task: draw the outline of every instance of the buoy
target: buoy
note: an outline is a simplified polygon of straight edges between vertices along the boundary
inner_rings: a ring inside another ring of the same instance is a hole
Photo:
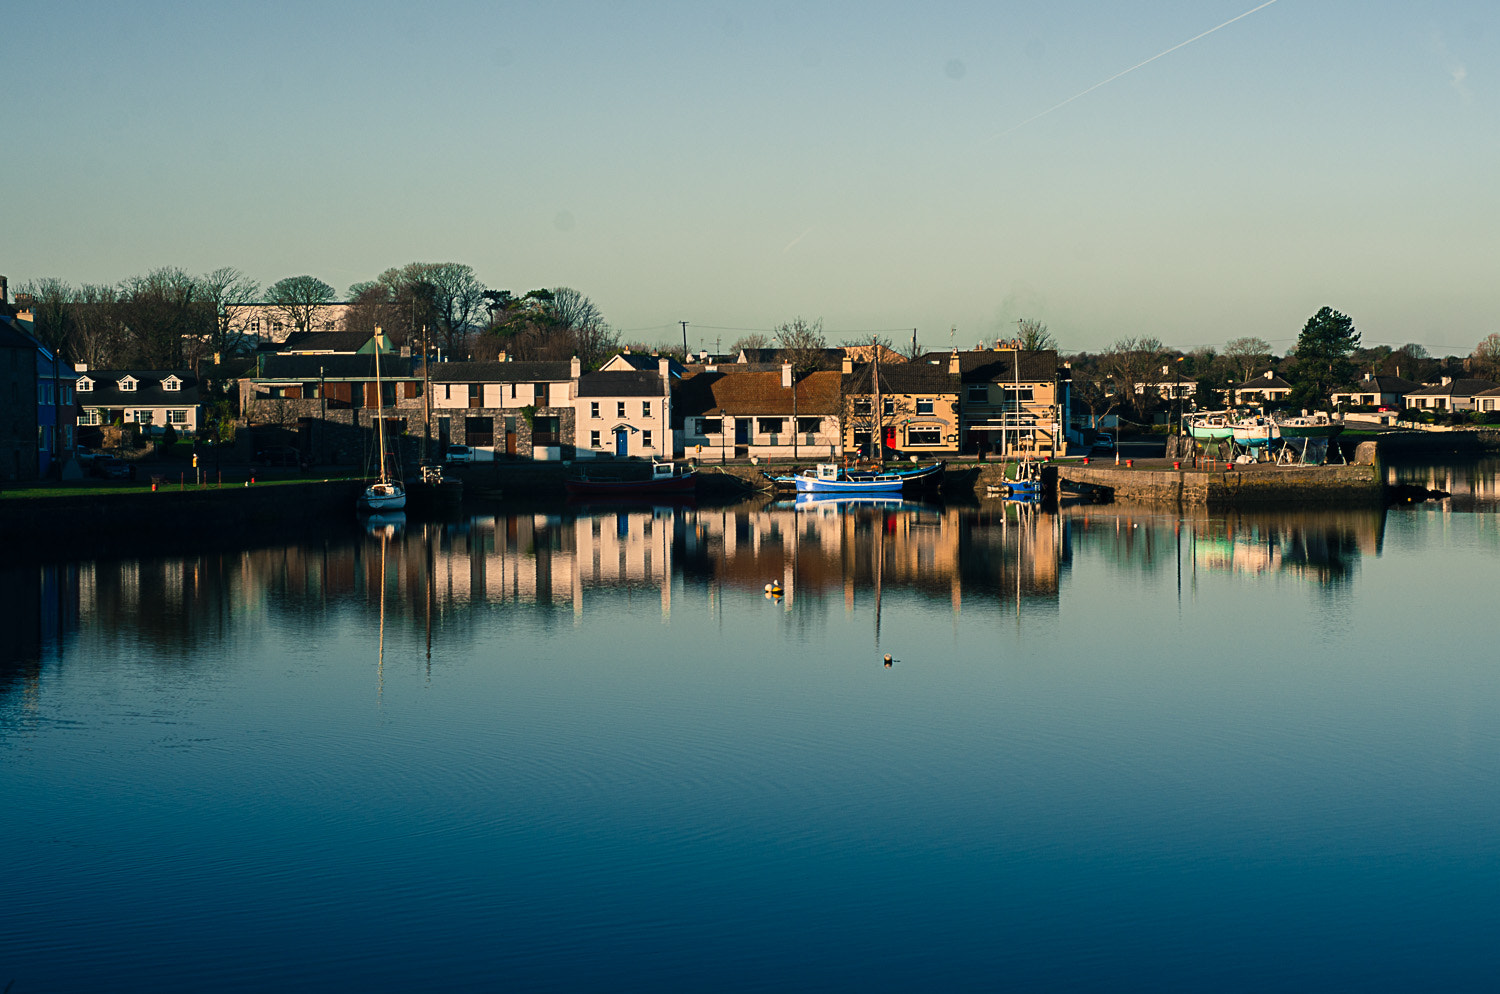
[[[893,660],[891,654],[886,654],[884,657],[884,666],[887,668],[892,668]]]

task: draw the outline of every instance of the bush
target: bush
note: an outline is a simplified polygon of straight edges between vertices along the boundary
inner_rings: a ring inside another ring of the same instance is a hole
[[[165,428],[161,440],[160,447],[165,450],[170,450],[177,442],[179,437],[177,431],[172,425],[168,424]]]

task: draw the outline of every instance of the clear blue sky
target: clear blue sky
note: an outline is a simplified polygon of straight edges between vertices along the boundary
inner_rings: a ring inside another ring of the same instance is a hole
[[[833,342],[870,330],[917,329],[925,345],[966,347],[1008,332],[1017,316],[1043,319],[1070,352],[1141,334],[1184,348],[1258,334],[1284,350],[1323,304],[1352,315],[1367,344],[1421,342],[1437,354],[1464,353],[1500,326],[1500,7],[1491,0],[1281,0],[1019,126],[1089,87],[1253,8],[1260,0],[865,3],[296,3],[58,2],[8,18],[0,268],[14,284],[36,277],[108,283],[167,264],[198,272],[230,264],[263,282],[309,272],[339,289],[411,260],[466,262],[492,288],[577,287],[630,339],[678,341],[686,319],[694,348],[797,317],[822,318]]]

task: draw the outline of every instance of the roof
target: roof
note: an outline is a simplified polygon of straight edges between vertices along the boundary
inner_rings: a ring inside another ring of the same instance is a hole
[[[949,365],[946,359],[938,364],[920,361],[890,365],[879,364],[880,387],[881,393],[902,394],[956,394],[962,382],[968,382],[949,372]],[[873,393],[872,374],[876,366],[871,363],[854,366],[854,371],[842,376],[842,388],[846,393],[860,395]]]
[[[1366,393],[1370,392],[1391,393],[1406,393],[1412,390],[1419,388],[1420,384],[1403,378],[1394,376],[1375,375],[1337,388],[1332,393]]]
[[[1268,372],[1258,377],[1245,381],[1232,389],[1240,390],[1291,389],[1293,384],[1278,376]]]
[[[39,343],[27,333],[23,326],[25,323],[7,315],[0,315],[0,347],[18,349],[38,349]]]
[[[778,348],[745,348],[740,351],[740,361],[747,363],[757,363],[780,364],[791,360],[794,355],[812,354],[817,356],[819,362],[826,368],[838,368],[846,354],[843,348],[828,348],[801,350]]]
[[[913,361],[911,365],[936,366],[946,370],[954,353],[959,359],[962,384],[1027,382],[1054,382],[1058,375],[1058,358],[1055,350],[973,350],[950,352],[930,352]]]
[[[250,370],[250,378],[260,380],[293,380],[309,382],[321,379],[344,380],[375,380],[375,356],[371,354],[284,355],[280,353],[262,356],[259,371]],[[384,355],[381,359],[381,375],[383,379],[414,379],[411,360],[407,357]]]
[[[793,412],[793,392],[782,385],[782,374],[779,370],[735,373],[707,372],[691,374],[674,388],[674,423],[682,416],[728,415],[790,416]],[[836,371],[815,371],[805,375],[795,383],[796,413],[800,416],[838,414],[841,404],[840,373]]]
[[[646,372],[659,373],[659,361],[663,358],[667,358],[669,371],[672,376],[679,378],[686,374],[686,370],[682,363],[673,357],[642,353],[621,352],[617,354],[604,364],[604,371],[616,371],[607,368],[612,365],[618,363],[624,363],[636,370]]]
[[[634,396],[658,397],[664,394],[664,384],[659,372],[619,371],[586,373],[579,378],[578,397],[611,397]]]
[[[492,383],[572,381],[572,365],[570,361],[535,361],[513,362],[482,361],[432,363],[427,377],[434,383]]]
[[[371,342],[372,335],[361,332],[337,331],[297,331],[290,334],[278,350],[281,354],[300,353],[355,353]]]
[[[92,381],[93,389],[75,394],[79,405],[86,408],[105,407],[175,407],[196,406],[199,401],[199,379],[187,370],[116,369],[112,370],[88,370],[78,374],[78,378]],[[119,389],[118,382],[128,376],[139,382],[135,391],[123,391]],[[162,381],[174,376],[181,381],[181,388],[175,391],[167,391],[161,385]]]
[[[1425,385],[1419,389],[1409,391],[1407,396],[1472,396],[1499,387],[1500,383],[1485,379],[1464,378],[1453,380],[1447,383]]]

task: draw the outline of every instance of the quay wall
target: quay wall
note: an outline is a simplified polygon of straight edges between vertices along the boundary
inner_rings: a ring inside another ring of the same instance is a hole
[[[1059,480],[1104,490],[1117,500],[1225,507],[1288,505],[1305,506],[1376,506],[1384,501],[1384,483],[1378,465],[1356,465],[1311,467],[1280,467],[1257,465],[1210,470],[1070,465],[1058,465]]]

